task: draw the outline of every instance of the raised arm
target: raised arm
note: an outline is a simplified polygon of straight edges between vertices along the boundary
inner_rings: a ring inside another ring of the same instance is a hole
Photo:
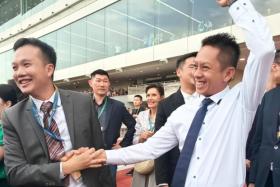
[[[245,110],[255,112],[263,96],[265,89],[265,87],[272,63],[274,59],[275,51],[275,47],[270,29],[268,27],[264,17],[257,12],[249,0],[238,0],[230,6],[229,11],[236,25],[244,30],[246,44],[250,52],[244,72],[241,87],[240,100],[242,105],[244,106]]]

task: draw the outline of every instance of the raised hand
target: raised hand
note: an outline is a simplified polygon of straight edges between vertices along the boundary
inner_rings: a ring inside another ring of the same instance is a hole
[[[216,0],[218,4],[222,7],[225,7],[230,5],[232,1],[233,0]]]
[[[151,131],[146,131],[142,133],[141,132],[139,139],[139,143],[143,143],[144,142],[155,133]]]

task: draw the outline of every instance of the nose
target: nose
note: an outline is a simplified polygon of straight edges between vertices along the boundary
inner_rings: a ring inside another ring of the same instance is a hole
[[[194,68],[193,74],[194,78],[198,78],[202,76],[202,73],[200,68],[199,67],[195,69]]]

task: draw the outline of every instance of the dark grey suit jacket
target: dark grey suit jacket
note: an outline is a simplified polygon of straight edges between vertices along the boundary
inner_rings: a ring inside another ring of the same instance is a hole
[[[254,122],[256,127],[256,131],[253,137],[252,142],[252,153],[251,157],[252,161],[252,165],[250,169],[250,175],[249,182],[254,183],[256,187],[264,187],[270,170],[271,162],[273,162],[273,173],[272,171],[274,186],[280,186],[280,141],[277,137],[276,134],[278,127],[280,124],[280,85],[278,87],[266,93],[263,98],[262,102],[258,109]]]
[[[27,98],[21,102],[5,111],[3,117],[4,130],[5,166],[6,166],[8,179],[11,184],[15,186],[30,186],[34,187],[45,186],[63,186],[63,182],[60,178],[60,163],[50,161],[47,147],[43,131],[38,125],[32,114],[32,100]],[[96,112],[90,96],[76,92],[63,90],[59,90],[61,101],[65,115],[72,144],[74,150],[83,147],[94,147],[97,149],[104,147],[99,123],[97,119]],[[107,167],[103,167],[98,169],[87,169],[82,171],[82,175],[83,183],[88,187],[107,187],[112,186],[112,181],[110,173]]]
[[[160,157],[155,161],[155,168],[156,182],[157,184],[168,183],[170,186],[173,176],[180,153],[178,146],[177,146],[171,150]],[[185,104],[183,96],[180,90],[179,88],[179,90],[160,102],[158,107],[157,112],[155,124],[155,129],[156,131],[160,129],[166,122],[171,113],[175,110],[180,106],[184,104]]]

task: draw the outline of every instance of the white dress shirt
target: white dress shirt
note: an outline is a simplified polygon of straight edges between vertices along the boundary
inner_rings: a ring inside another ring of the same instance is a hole
[[[274,57],[275,48],[272,36],[263,17],[257,13],[249,0],[239,0],[230,7],[229,11],[233,19],[237,25],[244,29],[246,38],[246,44],[250,50],[250,54],[245,68],[242,82],[238,84],[231,89],[227,87],[222,91],[210,97],[215,102],[208,106],[208,111],[205,118],[196,143],[186,178],[185,187],[242,187],[245,180],[245,149],[247,137],[258,105],[263,95],[266,82]],[[122,149],[111,151],[106,151],[107,159],[107,163],[114,164],[126,164],[133,163],[149,159],[155,159],[175,146],[179,143],[179,149],[182,150],[186,136],[191,124],[193,118],[200,105],[202,98],[200,97],[191,105],[183,105],[171,114],[166,123],[156,134],[145,142]]]
[[[187,104],[192,104],[199,98],[196,98],[202,96],[196,92],[192,93],[194,94],[189,94],[181,90],[180,89],[182,96],[183,94],[184,103]],[[204,96],[203,97],[204,99]]]
[[[57,108],[53,118],[57,124],[61,139],[63,140],[63,143],[64,151],[67,152],[71,150],[72,150],[72,144],[70,139],[70,135],[69,133],[67,124],[63,108],[59,94],[58,95]],[[40,109],[41,106],[43,102],[47,102],[49,101],[53,103],[54,102],[55,92],[54,92],[52,96],[47,100],[43,101],[30,96],[35,105],[37,110],[40,117],[41,125],[43,125],[43,113]],[[70,181],[68,187],[85,187],[81,181],[78,181],[74,180],[70,175]],[[62,170],[62,165],[60,162],[60,178],[62,179],[65,177]]]

